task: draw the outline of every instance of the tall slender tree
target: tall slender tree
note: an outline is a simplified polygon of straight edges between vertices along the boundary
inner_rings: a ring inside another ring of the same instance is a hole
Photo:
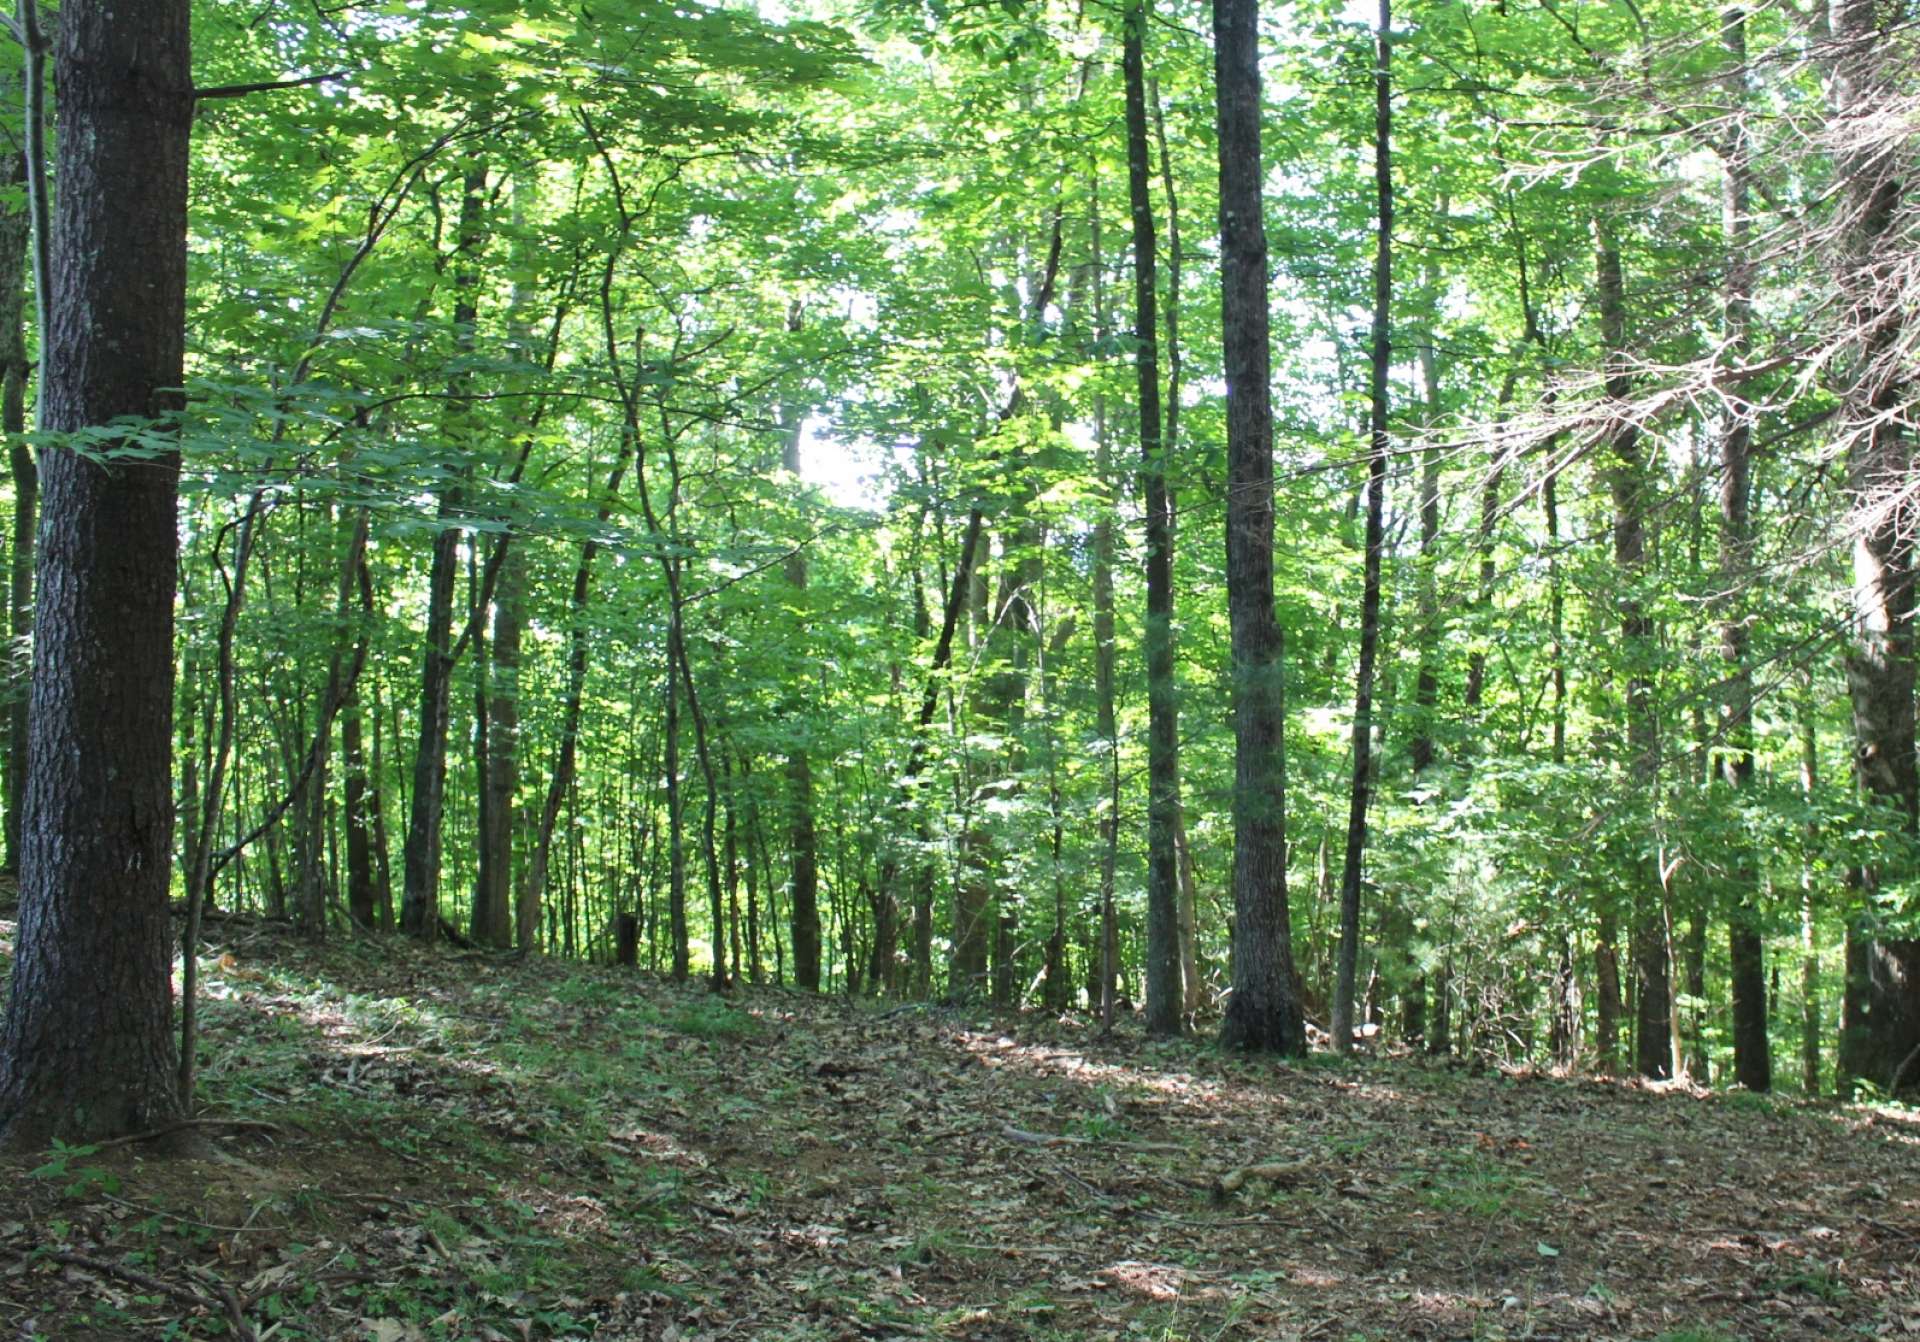
[[[1750,510],[1752,441],[1756,410],[1738,385],[1729,391],[1720,439],[1720,578],[1724,610],[1720,625],[1721,654],[1727,665],[1721,776],[1737,798],[1750,796],[1754,780],[1753,677],[1748,661],[1750,641],[1744,605],[1753,574],[1754,541]],[[1751,248],[1752,149],[1746,123],[1747,47],[1745,10],[1735,5],[1721,14],[1721,36],[1728,62],[1729,120],[1723,151],[1722,232],[1726,255],[1723,300],[1723,342],[1729,358],[1743,362],[1751,354],[1754,269]],[[1771,1089],[1771,1066],[1760,904],[1761,880],[1750,844],[1739,843],[1731,876],[1734,888],[1729,933],[1735,1080],[1755,1092]]]
[[[1149,708],[1148,759],[1148,847],[1146,1023],[1151,1034],[1174,1034],[1180,1031],[1184,1004],[1179,934],[1179,878],[1176,841],[1179,826],[1178,705],[1174,671],[1172,533],[1160,397],[1155,230],[1148,139],[1144,45],[1148,8],[1146,0],[1133,0],[1125,14],[1123,44],[1125,115],[1135,281],[1135,357],[1141,449],[1141,481],[1146,504],[1146,618],[1144,636]]]
[[[1376,243],[1369,385],[1369,447],[1362,610],[1351,747],[1352,764],[1348,826],[1341,887],[1340,934],[1330,1031],[1334,1049],[1342,1054],[1351,1051],[1361,916],[1362,875],[1373,774],[1372,751],[1374,677],[1380,622],[1384,500],[1389,450],[1389,377],[1391,365],[1391,323],[1394,195],[1391,166],[1392,101],[1390,0],[1380,0],[1375,37],[1375,159]]]

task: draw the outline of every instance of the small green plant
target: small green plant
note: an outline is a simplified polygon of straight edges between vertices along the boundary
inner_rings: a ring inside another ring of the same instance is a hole
[[[1079,1136],[1092,1141],[1108,1141],[1124,1139],[1126,1133],[1125,1126],[1117,1118],[1105,1113],[1095,1113],[1071,1120],[1066,1124],[1069,1136]]]
[[[1773,1097],[1742,1089],[1735,1089],[1727,1092],[1720,1096],[1722,1106],[1732,1111],[1771,1114],[1777,1111],[1779,1107],[1778,1101]]]
[[[1685,1327],[1663,1333],[1657,1338],[1655,1342],[1736,1342],[1731,1335],[1715,1329],[1691,1327]]]
[[[1513,1180],[1504,1170],[1488,1159],[1475,1153],[1448,1160],[1450,1169],[1435,1175],[1436,1185],[1427,1194],[1427,1202],[1434,1210],[1488,1220],[1505,1215],[1513,1192]]]
[[[668,1023],[669,1028],[679,1033],[708,1040],[739,1040],[754,1037],[760,1032],[760,1022],[754,1017],[723,1003],[710,1002],[686,1007],[675,1013]]]
[[[1850,1293],[1850,1288],[1829,1266],[1813,1265],[1803,1270],[1774,1276],[1768,1284],[1774,1291],[1782,1293],[1792,1292],[1806,1294],[1827,1303],[1833,1303],[1846,1298]]]
[[[30,1172],[30,1177],[52,1180],[71,1178],[63,1190],[68,1197],[83,1197],[96,1191],[111,1194],[118,1193],[121,1185],[118,1176],[98,1165],[79,1165],[75,1163],[97,1154],[99,1147],[92,1145],[68,1145],[54,1138],[48,1160]]]

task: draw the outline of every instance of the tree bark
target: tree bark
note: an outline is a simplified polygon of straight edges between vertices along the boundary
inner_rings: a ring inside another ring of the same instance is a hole
[[[818,904],[818,864],[816,830],[813,806],[811,761],[804,740],[796,742],[787,757],[790,878],[789,909],[796,984],[810,991],[820,990],[821,937]],[[805,420],[784,404],[780,409],[782,436],[782,465],[796,489],[800,483],[802,466],[800,450]],[[794,604],[804,612],[809,573],[806,546],[797,543],[786,561],[785,574]],[[800,314],[797,303],[788,309],[788,331],[799,330]]]
[[[1658,785],[1660,744],[1658,712],[1654,699],[1655,626],[1638,589],[1646,570],[1645,503],[1647,464],[1641,433],[1625,408],[1632,388],[1627,361],[1626,309],[1620,249],[1608,220],[1598,216],[1593,220],[1601,333],[1607,356],[1605,390],[1616,416],[1605,432],[1611,456],[1606,473],[1613,503],[1614,558],[1621,590],[1616,599],[1627,683],[1626,726],[1629,777],[1636,792],[1650,802]],[[1664,888],[1656,860],[1633,878],[1631,950],[1635,981],[1637,1071],[1650,1079],[1671,1076],[1673,1057]]]
[[[1754,781],[1753,678],[1748,662],[1749,636],[1742,598],[1752,578],[1754,541],[1750,513],[1751,449],[1755,412],[1737,385],[1729,391],[1721,439],[1720,580],[1727,607],[1721,621],[1721,653],[1727,665],[1727,701],[1721,725],[1723,779],[1736,798],[1750,794]],[[1735,7],[1722,12],[1721,38],[1731,65],[1727,79],[1733,103],[1722,180],[1723,236],[1726,255],[1723,331],[1728,358],[1740,363],[1750,354],[1754,271],[1750,251],[1751,148],[1744,125],[1747,71],[1745,10]],[[1771,1087],[1770,1045],[1759,904],[1762,892],[1759,868],[1749,842],[1739,839],[1730,877],[1735,902],[1728,922],[1735,1082],[1762,1093]]]
[[[1228,600],[1232,642],[1235,734],[1233,991],[1220,1035],[1225,1046],[1290,1054],[1305,1053],[1306,1040],[1292,953],[1286,874],[1283,644],[1273,605],[1274,494],[1267,257],[1261,197],[1262,175],[1258,0],[1213,0],[1220,202],[1223,344],[1227,407],[1228,501],[1226,511]]]
[[[1841,417],[1855,512],[1854,579],[1855,637],[1845,664],[1854,723],[1856,775],[1867,797],[1890,811],[1895,825],[1909,837],[1920,827],[1920,775],[1915,762],[1915,560],[1914,451],[1905,429],[1913,395],[1906,313],[1910,293],[1899,277],[1908,253],[1891,242],[1905,203],[1904,166],[1895,156],[1905,130],[1884,114],[1892,91],[1877,0],[1834,0],[1830,19],[1839,51],[1830,85],[1845,228],[1840,287],[1856,358]],[[1857,1078],[1886,1088],[1905,1059],[1920,1045],[1920,939],[1880,935],[1878,907],[1880,876],[1871,863],[1854,872],[1863,907],[1848,927],[1839,1063],[1840,1091],[1848,1094]],[[1908,1068],[1906,1078],[1920,1085],[1920,1070]]]
[[[1135,284],[1135,363],[1141,454],[1140,479],[1145,500],[1146,614],[1143,636],[1149,707],[1148,748],[1148,851],[1145,1024],[1149,1033],[1162,1036],[1180,1033],[1185,1005],[1179,935],[1179,876],[1176,841],[1179,826],[1178,717],[1173,626],[1172,534],[1159,382],[1155,221],[1151,198],[1144,60],[1147,0],[1131,0],[1126,10],[1123,45],[1126,132]]]
[[[519,781],[519,712],[521,639],[525,613],[525,558],[521,547],[511,547],[502,561],[493,614],[492,653],[484,706],[487,743],[478,875],[471,935],[479,944],[501,948],[516,944],[530,954],[537,938],[539,895],[523,885],[517,899],[513,879],[514,803]]]
[[[431,552],[428,617],[421,667],[421,691],[411,813],[404,849],[404,881],[401,920],[405,933],[428,941],[438,935],[442,836],[453,676],[452,611],[461,532],[453,522],[462,505],[463,491],[457,481],[443,490],[438,507],[438,527]],[[465,173],[457,244],[453,322],[456,351],[467,356],[474,350],[478,279],[476,261],[483,239],[486,168],[476,162]]]
[[[1391,172],[1391,0],[1379,0],[1375,45],[1375,137],[1376,241],[1370,382],[1370,443],[1361,626],[1351,747],[1353,767],[1340,908],[1340,936],[1330,1030],[1333,1049],[1342,1054],[1351,1052],[1361,916],[1363,862],[1367,836],[1367,817],[1373,781],[1372,748],[1374,679],[1380,620],[1383,517],[1389,447],[1389,377],[1391,362],[1392,239],[1394,199]]]
[[[46,515],[36,562],[38,665],[30,700],[29,760],[21,827],[21,905],[8,1011],[0,1028],[0,1126],[12,1147],[95,1140],[159,1126],[180,1113],[171,1018],[169,892],[173,809],[171,757],[178,456],[169,452],[117,464],[50,448],[41,463]],[[44,422],[53,432],[70,432],[125,416],[166,422],[179,408],[185,325],[188,143],[192,106],[187,0],[154,0],[134,7],[72,0],[62,7],[55,53],[63,122],[56,167],[60,186],[52,245],[56,276],[45,330]]]

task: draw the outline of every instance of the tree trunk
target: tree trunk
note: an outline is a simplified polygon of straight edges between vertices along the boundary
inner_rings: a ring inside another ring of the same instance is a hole
[[[787,758],[789,829],[791,939],[794,950],[794,974],[797,985],[812,992],[820,989],[821,936],[818,903],[818,866],[816,828],[813,807],[811,761],[804,741],[796,741]],[[797,488],[802,466],[800,451],[804,421],[796,412],[782,405],[782,465]],[[797,543],[786,561],[785,572],[792,602],[804,612],[808,579],[807,548]],[[789,307],[788,330],[798,330],[799,313],[796,305]]]
[[[1616,599],[1627,679],[1626,726],[1628,771],[1635,792],[1650,803],[1658,786],[1660,737],[1652,667],[1656,654],[1654,622],[1638,589],[1646,570],[1645,497],[1648,466],[1641,434],[1625,409],[1631,389],[1627,349],[1626,310],[1620,250],[1607,219],[1595,217],[1593,224],[1596,253],[1598,307],[1607,359],[1606,395],[1615,408],[1615,420],[1605,431],[1612,458],[1606,469],[1613,507],[1614,558],[1621,590]],[[1657,862],[1633,879],[1631,950],[1636,990],[1636,1067],[1642,1076],[1665,1078],[1672,1073],[1672,1038],[1664,890]]]
[[[1821,1014],[1819,998],[1819,963],[1816,937],[1814,865],[1810,859],[1803,864],[1801,899],[1801,1053],[1803,1090],[1810,1096],[1820,1095],[1821,1053]],[[1800,735],[1802,751],[1800,778],[1803,796],[1809,808],[1815,804],[1818,779],[1818,759],[1817,736],[1811,695],[1804,704]],[[1808,827],[1809,846],[1817,836],[1811,823]]]
[[[21,904],[8,1010],[0,1027],[0,1124],[11,1147],[90,1141],[155,1127],[180,1113],[171,1018],[169,895],[173,809],[171,766],[177,455],[168,452],[117,466],[51,448],[42,462],[46,514],[36,563],[38,666],[31,693],[28,774],[21,823]],[[188,141],[192,108],[187,0],[156,0],[134,7],[70,0],[60,10],[55,76],[62,100],[51,317],[45,331],[44,424],[53,432],[71,432],[126,416],[163,421],[179,409],[185,322]]]
[[[1729,391],[1721,440],[1721,586],[1728,604],[1721,621],[1721,653],[1727,665],[1727,702],[1721,726],[1723,780],[1738,798],[1753,787],[1753,678],[1748,662],[1749,634],[1740,599],[1752,579],[1753,539],[1750,511],[1751,445],[1755,411],[1736,386]],[[1739,363],[1750,354],[1754,271],[1750,251],[1751,148],[1743,121],[1747,74],[1745,12],[1733,7],[1722,14],[1722,40],[1732,66],[1727,78],[1735,103],[1724,156],[1723,236],[1726,253],[1723,328],[1727,357]],[[1735,1082],[1757,1092],[1771,1089],[1771,1070],[1759,905],[1761,890],[1759,869],[1750,845],[1741,839],[1730,875],[1734,901],[1729,923]]]
[[[1293,962],[1286,876],[1283,644],[1273,605],[1274,496],[1267,259],[1261,197],[1262,178],[1258,0],[1213,0],[1220,202],[1223,344],[1227,407],[1228,502],[1226,508],[1228,602],[1231,630],[1235,732],[1233,992],[1222,1028],[1222,1042],[1231,1048],[1304,1054],[1306,1039]]]
[[[1340,936],[1330,1034],[1335,1052],[1351,1052],[1361,917],[1362,877],[1372,779],[1373,692],[1380,619],[1384,497],[1387,481],[1392,272],[1393,189],[1391,171],[1391,0],[1380,0],[1375,42],[1375,140],[1376,248],[1370,382],[1370,444],[1362,610],[1351,750],[1353,765],[1347,835],[1341,887]]]
[[[445,489],[438,504],[438,529],[431,552],[427,630],[422,653],[421,692],[411,814],[404,849],[404,883],[401,920],[405,933],[429,941],[438,934],[442,835],[453,675],[452,614],[461,533],[453,523],[462,503],[463,491],[456,482]],[[465,173],[457,246],[453,319],[456,352],[470,356],[475,347],[478,276],[474,264],[482,239],[486,168],[475,163]]]
[[[669,920],[672,945],[672,973],[675,981],[684,981],[690,976],[690,936],[686,904],[685,824],[683,792],[680,777],[679,680],[673,655],[670,650],[665,684],[664,737],[664,771],[669,837]],[[677,641],[677,630],[669,629],[670,644]],[[669,617],[677,623],[677,609]]]
[[[519,781],[519,712],[521,641],[525,610],[525,558],[521,547],[511,547],[502,560],[493,613],[492,654],[484,705],[486,748],[481,831],[478,848],[479,866],[471,936],[481,945],[503,948],[516,944],[531,953],[538,926],[539,894],[524,887],[517,901],[513,878],[514,803]]]
[[[367,784],[363,721],[360,697],[358,693],[342,710],[341,720],[341,744],[345,800],[347,888],[347,906],[350,920],[356,928],[367,931],[374,930],[376,918],[370,829],[367,808]]]
[[[1151,199],[1144,61],[1147,0],[1132,0],[1126,8],[1123,53],[1126,134],[1135,283],[1135,363],[1141,450],[1141,481],[1146,507],[1146,615],[1143,635],[1149,706],[1148,751],[1148,852],[1145,1023],[1151,1035],[1179,1034],[1184,1010],[1179,934],[1179,883],[1176,836],[1179,827],[1178,718],[1173,629],[1172,538],[1159,383],[1155,221]]]
[[[1840,281],[1857,358],[1841,422],[1856,510],[1854,560],[1855,642],[1846,666],[1854,724],[1856,773],[1867,796],[1890,810],[1898,827],[1911,836],[1920,825],[1920,777],[1915,760],[1914,452],[1904,426],[1910,412],[1912,387],[1902,267],[1908,254],[1891,240],[1903,217],[1904,181],[1894,151],[1904,130],[1875,124],[1890,104],[1879,5],[1873,0],[1836,0],[1832,10],[1833,36],[1841,48],[1830,86],[1840,152],[1836,160],[1847,232]],[[1839,1067],[1842,1094],[1856,1078],[1890,1087],[1896,1070],[1920,1045],[1920,939],[1882,936],[1879,930],[1879,873],[1868,864],[1854,874],[1865,905],[1848,929]],[[1920,1068],[1908,1067],[1905,1079],[1920,1085]]]

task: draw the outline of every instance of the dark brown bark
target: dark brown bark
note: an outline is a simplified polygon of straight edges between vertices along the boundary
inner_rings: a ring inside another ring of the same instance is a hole
[[[994,876],[992,835],[982,814],[983,785],[989,781],[977,756],[968,769],[966,823],[959,840],[960,868],[954,891],[949,978],[950,996],[985,996],[989,958],[989,926]],[[966,595],[967,635],[975,663],[985,658],[992,638],[989,611],[990,588],[983,561],[974,563]],[[973,701],[970,712],[991,722],[992,707],[982,690],[981,676],[969,680]],[[983,533],[978,547],[990,555],[992,539]]]
[[[38,1146],[55,1137],[77,1143],[156,1127],[180,1113],[171,1018],[169,891],[173,808],[171,765],[177,456],[165,453],[115,465],[50,448],[41,462],[46,517],[36,562],[38,669],[31,692],[28,773],[21,823],[21,906],[8,1009],[0,1029],[0,1123],[10,1146]],[[176,411],[183,372],[190,72],[187,0],[157,0],[135,7],[71,0],[61,10],[55,57],[63,123],[56,170],[61,186],[52,236],[55,272],[45,343],[44,425],[66,433],[124,416],[163,420]]]
[[[1126,132],[1135,286],[1135,365],[1141,451],[1140,479],[1146,507],[1145,534],[1146,615],[1143,636],[1149,708],[1148,745],[1148,835],[1145,1023],[1150,1034],[1171,1035],[1180,1032],[1184,1010],[1179,932],[1179,878],[1175,835],[1179,829],[1178,717],[1173,626],[1172,535],[1159,381],[1155,220],[1151,197],[1144,59],[1147,0],[1132,0],[1126,11],[1123,50]]]
[[[1222,319],[1227,408],[1228,500],[1226,510],[1228,602],[1231,630],[1235,732],[1233,991],[1222,1027],[1222,1042],[1231,1048],[1303,1054],[1306,1038],[1293,961],[1286,875],[1283,644],[1273,605],[1274,496],[1267,255],[1261,196],[1258,0],[1213,0],[1220,198]]]
[[[1616,600],[1625,663],[1627,767],[1632,786],[1641,797],[1650,798],[1658,783],[1660,757],[1658,711],[1654,699],[1655,626],[1639,591],[1647,563],[1645,494],[1648,465],[1642,435],[1626,409],[1632,386],[1628,367],[1626,308],[1620,249],[1608,220],[1594,218],[1598,306],[1607,362],[1605,389],[1616,416],[1605,433],[1611,458],[1606,471],[1613,508],[1613,550],[1620,590]],[[1631,956],[1635,979],[1637,1071],[1648,1078],[1672,1075],[1673,1045],[1664,889],[1656,858],[1632,878]]]
[[[788,752],[787,769],[789,821],[790,891],[789,909],[796,984],[806,990],[820,990],[821,938],[818,899],[818,864],[816,831],[813,807],[811,761],[804,742],[799,742]],[[798,484],[801,470],[800,446],[804,423],[798,412],[782,406],[782,464],[791,481]],[[804,611],[808,574],[807,547],[796,543],[785,565],[785,575],[794,603]],[[800,318],[797,304],[789,309],[788,330],[797,330]]]
[[[1375,39],[1375,135],[1376,246],[1370,368],[1370,426],[1363,590],[1354,715],[1351,738],[1352,771],[1340,903],[1340,932],[1330,1030],[1333,1048],[1342,1054],[1351,1051],[1361,919],[1362,875],[1373,774],[1372,755],[1374,681],[1380,622],[1384,500],[1389,449],[1389,394],[1394,200],[1391,170],[1391,0],[1380,0]]]
[[[367,805],[368,794],[363,716],[360,697],[356,695],[343,709],[341,716],[341,744],[344,787],[346,842],[347,910],[352,924],[363,931],[374,931],[376,918],[371,837]]]
[[[493,615],[492,653],[484,700],[486,746],[478,872],[471,936],[479,944],[503,948],[516,943],[530,953],[537,935],[539,896],[523,883],[521,899],[516,901],[513,879],[514,803],[519,781],[519,700],[521,641],[525,602],[525,558],[521,547],[512,547],[502,562]]]
[[[1727,665],[1727,700],[1721,723],[1722,778],[1737,797],[1751,792],[1754,777],[1753,680],[1748,660],[1749,632],[1742,603],[1753,574],[1753,538],[1750,511],[1751,449],[1755,411],[1736,385],[1729,393],[1721,442],[1720,575],[1726,606],[1720,625],[1721,654]],[[1723,331],[1728,358],[1743,363],[1750,353],[1754,271],[1750,251],[1751,149],[1744,124],[1747,71],[1745,11],[1734,7],[1722,13],[1722,40],[1732,67],[1727,78],[1733,101],[1722,183],[1723,236],[1726,255]],[[1771,1089],[1771,1063],[1759,904],[1762,892],[1758,865],[1749,843],[1738,843],[1730,877],[1734,903],[1728,924],[1735,1081],[1756,1092]]]
[[[1830,18],[1839,51],[1831,87],[1846,231],[1840,281],[1856,357],[1842,417],[1851,489],[1856,501],[1854,560],[1855,642],[1845,662],[1854,723],[1856,776],[1868,797],[1891,811],[1898,827],[1910,836],[1920,827],[1920,775],[1915,762],[1915,513],[1912,489],[1915,453],[1904,425],[1910,414],[1914,380],[1903,347],[1907,337],[1906,299],[1897,270],[1908,254],[1891,241],[1904,201],[1903,165],[1895,159],[1902,131],[1876,125],[1896,91],[1887,86],[1894,69],[1881,47],[1887,42],[1876,0],[1835,0]],[[1881,936],[1877,916],[1879,873],[1869,864],[1854,873],[1864,905],[1848,929],[1839,1057],[1839,1089],[1846,1094],[1856,1078],[1889,1087],[1896,1071],[1920,1044],[1920,939]],[[1920,1069],[1907,1067],[1906,1081],[1920,1084]]]
[[[404,932],[429,941],[439,933],[442,831],[455,654],[452,635],[454,590],[458,569],[461,532],[455,522],[463,503],[464,492],[458,479],[443,490],[438,505],[438,525],[430,560],[428,616],[421,662],[421,690],[409,825],[404,847],[404,877],[401,921]],[[484,197],[487,175],[485,166],[475,163],[465,172],[455,257],[454,344],[457,353],[471,356],[476,344],[478,256],[484,237]]]

